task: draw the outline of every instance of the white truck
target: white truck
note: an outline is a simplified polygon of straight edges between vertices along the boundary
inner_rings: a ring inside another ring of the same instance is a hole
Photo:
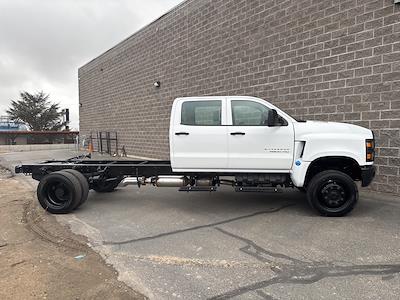
[[[16,166],[16,173],[32,174],[33,179],[40,180],[38,187],[38,199],[43,208],[53,213],[69,213],[85,202],[89,189],[101,192],[112,192],[117,186],[136,185],[151,185],[159,187],[178,187],[180,191],[192,192],[209,191],[216,191],[219,185],[231,185],[236,192],[277,192],[280,188],[294,187],[306,193],[310,206],[323,216],[343,216],[350,212],[358,201],[358,189],[355,181],[360,181],[362,187],[369,186],[375,175],[375,144],[373,131],[362,127],[343,123],[297,120],[270,103],[259,98],[244,96],[179,97],[173,103],[170,121],[170,161],[135,160],[99,161],[79,157],[65,161],[48,161],[39,164]]]

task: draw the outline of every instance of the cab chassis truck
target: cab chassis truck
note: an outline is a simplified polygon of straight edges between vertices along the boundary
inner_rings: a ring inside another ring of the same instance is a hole
[[[375,175],[375,144],[374,135],[371,130],[354,125],[342,123],[297,120],[270,103],[259,98],[244,96],[216,96],[212,97],[193,97],[177,98],[173,103],[170,120],[170,161],[148,160],[93,160],[83,156],[61,161],[50,160],[41,163],[16,166],[15,173],[31,174],[32,178],[39,181],[37,195],[40,204],[45,210],[55,214],[69,213],[81,206],[87,199],[89,190],[100,192],[112,192],[115,188],[130,185],[142,186],[147,185],[159,187],[176,187],[186,192],[216,191],[220,185],[231,185],[236,192],[276,192],[286,187],[294,187],[307,194],[307,198],[312,208],[320,214],[326,216],[343,216],[351,212],[358,200],[358,188],[356,182],[360,181],[362,187],[369,186]]]

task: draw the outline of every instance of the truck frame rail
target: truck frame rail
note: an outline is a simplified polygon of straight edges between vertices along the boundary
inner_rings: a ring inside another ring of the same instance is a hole
[[[39,163],[19,165],[15,167],[15,173],[19,173],[27,175],[31,174],[33,179],[40,180],[49,173],[70,169],[76,170],[88,177],[98,176],[102,174],[108,177],[139,176],[145,176],[147,177],[161,175],[171,175],[175,174],[172,170],[170,161],[154,160],[91,160],[89,155],[85,156],[81,156],[65,160],[50,160]]]

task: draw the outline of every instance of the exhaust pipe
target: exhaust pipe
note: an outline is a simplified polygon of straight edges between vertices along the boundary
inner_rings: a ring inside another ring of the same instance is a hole
[[[134,185],[136,186],[141,185],[152,184],[158,187],[182,187],[186,186],[190,184],[190,180],[185,176],[161,176],[163,177],[149,178],[140,177],[139,179],[136,177],[127,177],[122,180],[119,185],[119,187],[125,187],[130,185]]]
[[[119,184],[119,187],[125,187],[131,185],[138,185],[138,181],[136,177],[128,177],[124,178]]]

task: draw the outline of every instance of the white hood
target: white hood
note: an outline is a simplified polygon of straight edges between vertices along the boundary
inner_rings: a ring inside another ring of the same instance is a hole
[[[345,123],[332,122],[316,121],[308,121],[306,122],[296,122],[292,124],[294,124],[295,136],[296,140],[302,140],[308,136],[311,135],[327,134],[334,135],[348,135],[362,139],[372,139],[373,137],[372,131],[363,127],[351,124]],[[345,139],[345,136],[341,136]]]

